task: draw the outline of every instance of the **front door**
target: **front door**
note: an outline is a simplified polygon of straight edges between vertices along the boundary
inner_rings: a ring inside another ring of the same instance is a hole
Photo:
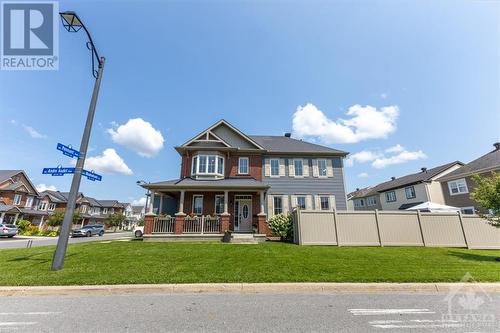
[[[235,199],[235,231],[246,232],[252,232],[252,200],[247,198],[243,199]]]

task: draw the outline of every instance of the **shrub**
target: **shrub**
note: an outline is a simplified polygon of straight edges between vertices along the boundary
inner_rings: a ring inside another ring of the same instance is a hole
[[[282,240],[291,240],[292,236],[292,228],[293,230],[292,221],[292,216],[290,215],[279,214],[270,218],[268,222],[269,227],[276,236],[280,236]]]
[[[18,220],[16,224],[17,227],[19,231],[19,233],[24,232],[30,225],[31,227],[31,222],[27,220]]]

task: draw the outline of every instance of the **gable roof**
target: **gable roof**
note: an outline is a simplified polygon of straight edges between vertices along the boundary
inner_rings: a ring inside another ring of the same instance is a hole
[[[35,193],[37,195],[39,195],[39,193],[34,185],[31,181],[30,179],[24,171],[25,170],[0,170],[0,183],[1,183],[11,178],[20,173],[22,173],[24,177]],[[6,188],[3,189],[6,190]]]
[[[118,200],[95,200],[103,207],[113,207],[120,208],[125,207],[120,204]]]
[[[500,169],[500,149],[496,149],[488,153],[453,171],[439,178],[439,181],[444,181],[448,180],[461,178],[472,175],[472,174],[481,173],[492,171]]]
[[[222,138],[215,133],[214,132],[215,129],[221,126],[225,126],[249,143],[249,144],[257,149],[264,149],[260,145],[251,138],[225,120],[222,119],[217,122],[205,130],[199,133],[189,140],[180,146],[175,148],[177,149],[186,148],[190,145],[197,141],[215,142],[219,143],[228,148],[232,147],[230,143],[227,142]],[[203,136],[206,136],[206,139],[203,139]]]
[[[355,191],[351,192],[347,194],[347,199],[350,200],[359,197],[364,197],[371,193],[373,189],[373,187],[365,187],[367,188],[358,189]]]
[[[428,182],[432,180],[437,176],[448,169],[456,165],[463,165],[463,163],[459,161],[455,161],[446,164],[412,174],[403,176],[392,180],[381,183],[375,186],[366,188],[362,190],[358,191],[360,193],[353,192],[352,199],[365,197],[390,190],[399,188],[419,183]]]
[[[348,154],[347,152],[308,142],[284,136],[272,136],[254,135],[249,136],[261,145],[265,149],[270,153],[298,153],[302,154],[306,153],[315,154],[320,153],[333,154],[345,156]]]

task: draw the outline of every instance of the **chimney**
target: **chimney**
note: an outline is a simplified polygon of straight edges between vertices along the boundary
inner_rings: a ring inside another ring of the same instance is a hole
[[[393,181],[396,180],[396,177],[392,176],[394,177],[391,177],[392,182]]]
[[[422,173],[426,172],[427,170],[427,168],[426,167],[422,167],[421,169]]]
[[[356,191],[359,191],[361,189],[357,188],[356,187]]]
[[[290,138],[291,137],[291,133],[288,132],[284,134],[285,137]]]
[[[496,142],[492,145],[495,147],[495,150],[500,150],[500,142]]]

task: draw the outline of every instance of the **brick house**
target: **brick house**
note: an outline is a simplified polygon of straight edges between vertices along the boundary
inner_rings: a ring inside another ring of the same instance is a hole
[[[269,234],[267,219],[275,214],[288,213],[295,207],[305,209],[346,210],[346,199],[343,168],[343,160],[347,154],[346,152],[291,138],[289,134],[282,136],[263,136],[247,135],[223,119],[179,146],[175,147],[181,158],[180,177],[176,179],[140,185],[150,190],[152,203],[145,218],[145,239],[204,234],[211,234],[218,236],[228,230],[241,233]]]

